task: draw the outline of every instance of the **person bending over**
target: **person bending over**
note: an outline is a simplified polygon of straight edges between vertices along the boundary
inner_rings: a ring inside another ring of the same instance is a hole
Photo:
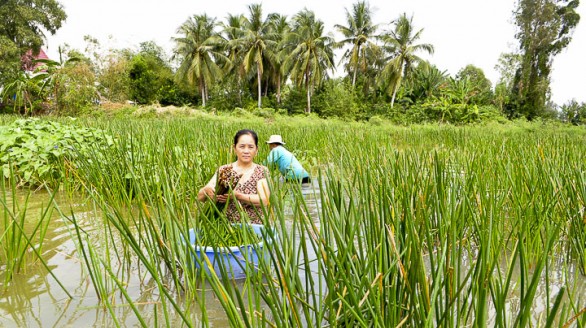
[[[303,167],[294,155],[284,147],[285,143],[280,135],[271,135],[268,141],[266,142],[271,150],[266,161],[267,166],[276,166],[281,173],[285,178],[287,182],[292,182],[294,181],[304,183],[310,183],[311,179],[308,172]]]

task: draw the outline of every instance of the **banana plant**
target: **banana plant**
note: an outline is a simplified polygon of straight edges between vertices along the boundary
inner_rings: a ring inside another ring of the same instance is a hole
[[[14,111],[25,114],[25,115],[31,113],[33,109],[33,103],[35,96],[39,94],[42,77],[38,75],[31,75],[23,71],[19,73],[19,74],[15,80],[5,85],[3,90],[0,93],[0,99],[6,103],[12,103]]]
[[[60,46],[58,50],[59,56],[59,61],[48,59],[38,59],[33,62],[43,64],[36,69],[38,77],[43,80],[41,90],[44,90],[49,87],[50,89],[50,95],[52,95],[55,102],[56,107],[59,108],[59,96],[62,92],[62,87],[67,83],[67,74],[65,68],[77,62],[81,61],[81,58],[74,56],[68,58],[64,58],[64,49]]]

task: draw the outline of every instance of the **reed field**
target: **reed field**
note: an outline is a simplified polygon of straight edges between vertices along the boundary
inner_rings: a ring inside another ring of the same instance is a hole
[[[524,122],[478,126],[423,125],[406,127],[295,118],[224,118],[200,116],[141,119],[59,119],[59,129],[72,126],[84,130],[81,134],[65,131],[62,136],[74,136],[67,152],[47,155],[50,160],[23,172],[24,161],[15,159],[17,139],[9,146],[1,146],[4,182],[0,197],[3,213],[0,229],[0,326],[49,326],[242,327],[586,327],[586,134],[585,128]],[[264,142],[272,134],[280,134],[314,179],[310,187],[283,183],[278,171],[270,173],[271,204],[263,209],[265,228],[257,269],[247,266],[247,279],[229,280],[229,267],[212,273],[197,268],[207,265],[188,242],[189,229],[214,231],[222,219],[210,216],[210,204],[198,204],[197,193],[218,166],[234,160],[231,148],[233,135],[242,128],[254,129],[259,135],[259,152],[255,161],[261,164],[270,151]],[[22,295],[22,286],[43,280],[38,293]],[[30,201],[43,194],[41,207],[28,212]],[[42,150],[26,141],[21,145],[37,154]],[[52,311],[52,319],[40,320],[43,308]],[[2,117],[2,124],[10,125],[15,119]]]

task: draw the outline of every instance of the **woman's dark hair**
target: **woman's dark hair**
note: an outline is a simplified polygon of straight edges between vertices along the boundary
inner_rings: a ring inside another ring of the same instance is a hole
[[[242,129],[244,130],[239,130],[234,137],[234,146],[236,146],[240,137],[244,135],[248,135],[252,136],[255,142],[255,146],[259,147],[258,146],[258,137],[255,131],[247,129]]]

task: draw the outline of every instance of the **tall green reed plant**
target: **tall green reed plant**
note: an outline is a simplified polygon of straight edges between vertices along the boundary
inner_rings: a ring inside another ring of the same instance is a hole
[[[40,210],[39,216],[31,219],[36,222],[30,222],[31,218],[28,215],[28,206],[31,195],[30,189],[26,194],[23,202],[19,198],[19,194],[16,187],[16,177],[11,169],[8,179],[3,179],[0,183],[0,203],[2,206],[2,224],[0,227],[0,265],[3,271],[2,278],[4,288],[9,288],[10,282],[16,274],[26,271],[27,267],[35,263],[40,263],[55,280],[68,296],[72,297],[52,271],[44,259],[43,255],[43,247],[44,237],[47,231],[52,215],[52,199]]]

